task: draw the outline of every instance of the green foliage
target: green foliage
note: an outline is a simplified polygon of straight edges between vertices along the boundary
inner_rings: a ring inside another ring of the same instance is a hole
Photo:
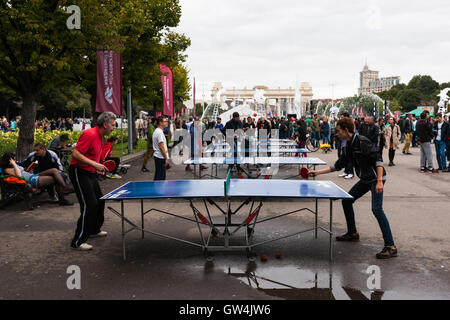
[[[364,113],[370,115],[374,115],[374,106],[378,111],[375,115],[384,113],[384,106],[383,102],[378,99],[375,95],[355,95],[355,96],[344,99],[340,105],[340,113],[347,111],[351,113],[354,107],[362,108]]]
[[[440,84],[427,75],[423,76],[421,75],[417,75],[412,78],[408,84],[400,84],[393,87],[388,91],[377,93],[381,98],[389,101],[391,107],[391,111],[397,111],[408,112],[415,109],[419,105],[436,106],[439,99],[437,96],[443,88],[450,87],[450,83],[444,83]]]
[[[82,131],[56,131],[58,130],[44,132],[42,129],[36,129],[34,136],[34,143],[43,142],[46,146],[50,143],[52,139],[63,134],[67,134],[69,137],[69,144],[73,144],[77,142]],[[10,152],[15,153],[16,151],[19,130],[12,132],[4,132],[0,130],[0,155],[6,152]],[[105,138],[105,140],[112,136],[116,136],[121,142],[121,131],[116,129],[111,135]],[[123,140],[125,144],[128,140],[128,134],[125,129],[123,132]]]
[[[412,78],[408,84],[408,89],[414,89],[420,91],[425,99],[430,99],[432,95],[433,95],[435,91],[440,89],[440,87],[439,83],[433,80],[431,76],[425,75],[426,76],[419,75],[417,75]]]
[[[398,101],[401,106],[402,106],[402,110],[406,112],[416,109],[416,107],[420,105],[422,100],[424,99],[424,95],[423,94],[420,90],[414,89],[406,89],[402,91],[401,91],[398,96]]]

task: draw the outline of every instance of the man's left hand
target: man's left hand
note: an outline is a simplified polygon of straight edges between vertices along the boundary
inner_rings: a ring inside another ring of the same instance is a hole
[[[378,194],[383,193],[384,186],[383,183],[384,182],[378,181],[376,185],[376,193]]]

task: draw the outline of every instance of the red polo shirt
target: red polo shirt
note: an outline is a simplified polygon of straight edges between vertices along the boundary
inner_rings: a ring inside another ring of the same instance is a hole
[[[80,136],[76,145],[75,149],[91,160],[99,163],[101,155],[103,143],[103,137],[99,130],[98,126],[90,129],[85,130]],[[95,173],[96,169],[93,167],[79,162],[72,158],[70,165],[72,165],[76,167],[86,171]]]

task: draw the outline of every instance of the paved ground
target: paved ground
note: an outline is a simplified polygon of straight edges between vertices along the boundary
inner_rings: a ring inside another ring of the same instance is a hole
[[[244,252],[217,253],[213,263],[206,263],[200,249],[169,240],[147,235],[143,241],[138,232],[129,233],[127,244],[128,260],[122,261],[120,220],[106,209],[104,229],[110,233],[106,238],[89,240],[95,249],[89,253],[70,250],[69,245],[79,214],[79,206],[61,207],[51,203],[42,203],[37,210],[23,212],[24,204],[14,204],[0,211],[0,299],[331,299],[450,299],[450,236],[448,230],[450,223],[449,207],[450,173],[428,174],[418,173],[419,149],[412,149],[413,155],[409,156],[396,152],[396,167],[387,167],[388,181],[385,186],[384,207],[390,222],[399,253],[397,258],[381,262],[373,257],[382,247],[381,233],[370,209],[370,194],[355,203],[358,229],[361,235],[361,242],[348,244],[333,242],[334,263],[328,264],[328,237],[321,232],[317,241],[311,233],[261,246],[256,252],[267,255],[269,261],[249,263]],[[166,232],[198,242],[195,226],[167,216],[154,215],[146,217],[146,225],[159,232]],[[313,225],[313,218],[305,213],[261,226],[255,235],[259,239],[284,234],[299,227]],[[105,180],[100,183],[105,194],[129,180],[152,180],[154,173],[140,174],[140,159],[131,161],[132,167],[122,180]],[[261,215],[268,216],[302,206],[313,208],[313,202],[280,202],[265,203]],[[189,216],[193,213],[185,201],[154,201],[145,205]],[[371,293],[367,286],[367,267],[377,265],[381,270],[381,289]],[[68,290],[66,282],[69,275],[66,271],[69,265],[78,265],[81,271],[81,290]],[[334,203],[334,229],[338,235],[345,232],[345,220],[340,203]],[[357,180],[345,180],[335,173],[317,178],[332,181],[348,191]],[[181,166],[175,166],[168,172],[168,179],[191,179],[192,175]],[[329,202],[319,202],[320,223],[327,226],[329,221],[327,213]],[[130,217],[139,222],[139,202],[129,202],[126,207]],[[319,152],[314,155],[332,165],[336,155]],[[282,169],[280,177],[293,173],[295,169]],[[45,194],[38,197],[39,202],[49,197]],[[282,253],[282,259],[275,259],[277,253]],[[76,200],[73,193],[69,198]]]

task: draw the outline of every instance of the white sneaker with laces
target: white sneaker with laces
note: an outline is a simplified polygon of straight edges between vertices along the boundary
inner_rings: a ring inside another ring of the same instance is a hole
[[[345,173],[343,173],[338,176],[340,177],[345,177],[348,175]]]
[[[75,248],[72,248],[72,249],[80,251],[87,251],[92,250],[93,246],[86,243],[82,243],[79,247]]]
[[[104,237],[108,234],[107,233],[106,231],[100,231],[99,233],[92,235],[90,235],[90,238]]]
[[[346,179],[352,179],[354,177],[353,174],[349,174],[344,177]]]

